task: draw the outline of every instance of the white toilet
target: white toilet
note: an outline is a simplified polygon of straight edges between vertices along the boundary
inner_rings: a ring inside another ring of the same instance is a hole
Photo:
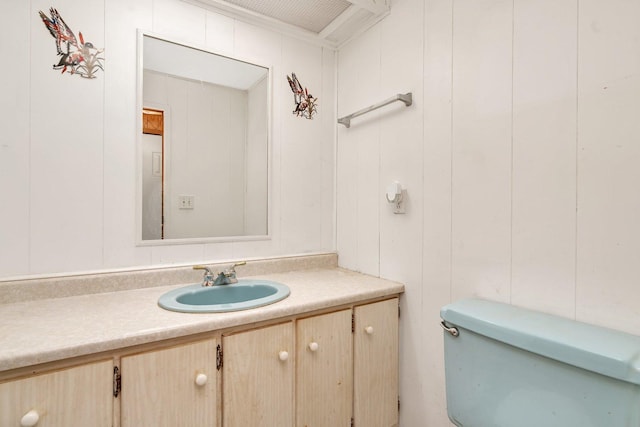
[[[450,420],[457,426],[470,427],[640,427],[640,337],[633,335],[499,303],[476,299],[467,299],[442,307],[441,314],[444,337],[447,408]]]

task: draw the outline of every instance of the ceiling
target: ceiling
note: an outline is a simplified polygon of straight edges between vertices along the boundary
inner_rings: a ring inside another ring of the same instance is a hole
[[[367,29],[388,14],[390,9],[389,0],[184,0],[212,6],[217,11],[255,23],[302,37],[316,40],[333,47],[338,47],[356,35]]]
[[[245,0],[226,0],[227,2],[298,27],[317,33],[319,33],[330,23],[335,19],[349,7],[351,3],[345,0]]]
[[[143,61],[144,69],[191,80],[229,87],[240,90],[248,90],[268,75],[268,69],[260,66],[236,60],[197,49],[153,37],[145,34],[143,40]]]

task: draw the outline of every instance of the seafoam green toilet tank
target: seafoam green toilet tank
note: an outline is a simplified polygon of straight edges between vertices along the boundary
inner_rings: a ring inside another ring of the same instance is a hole
[[[441,309],[444,330],[444,338],[447,409],[450,420],[457,426],[472,427],[640,427],[640,337],[633,335],[516,307],[511,305],[476,299],[467,299],[450,304]]]

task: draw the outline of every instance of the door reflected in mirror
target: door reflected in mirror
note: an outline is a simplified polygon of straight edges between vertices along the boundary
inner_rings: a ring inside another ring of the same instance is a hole
[[[268,68],[165,40],[142,33],[141,110],[142,134],[140,139],[141,183],[141,237],[143,241],[162,241],[180,239],[212,239],[251,236],[262,238],[268,234],[269,72]]]

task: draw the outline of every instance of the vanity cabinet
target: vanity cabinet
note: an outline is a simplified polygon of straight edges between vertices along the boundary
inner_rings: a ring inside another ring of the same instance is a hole
[[[224,330],[206,332],[192,340],[185,338],[113,351],[105,361],[91,362],[58,370],[54,364],[47,373],[31,375],[25,378],[10,377],[0,384],[0,426],[77,427],[146,427],[200,426],[205,427],[291,427],[394,427],[398,421],[398,297],[383,301],[324,309],[316,314],[300,314],[258,324],[239,326]]]
[[[224,356],[222,372],[223,427],[258,426],[334,427],[355,425],[370,427],[396,427],[398,420],[398,298],[298,319],[285,323],[224,335],[222,339]]]
[[[353,372],[352,310],[348,309],[332,313],[301,319],[296,322],[296,426],[322,427],[349,426],[352,416]]]
[[[198,342],[122,357],[120,364],[122,386],[120,395],[121,427],[153,426],[158,427],[193,426],[216,427],[216,400],[217,382],[216,359],[216,339],[208,339]]]
[[[352,408],[352,355],[351,308],[336,312],[310,317],[272,326],[236,333],[223,337],[224,362],[223,367],[223,427],[249,426],[298,426],[329,427],[350,425]]]
[[[222,395],[223,403],[222,407],[223,427],[270,426],[288,426],[292,425],[294,360],[293,347],[293,321],[274,325],[228,335],[222,338],[224,357],[222,371],[223,390]]]
[[[113,408],[112,374],[113,366],[112,360],[108,360],[56,371],[22,379],[0,383],[0,426],[75,427],[110,427],[114,424],[112,418]]]
[[[354,417],[357,426],[376,427],[392,427],[398,424],[398,366],[399,361],[398,348],[398,298],[388,300],[366,305],[354,307]]]

